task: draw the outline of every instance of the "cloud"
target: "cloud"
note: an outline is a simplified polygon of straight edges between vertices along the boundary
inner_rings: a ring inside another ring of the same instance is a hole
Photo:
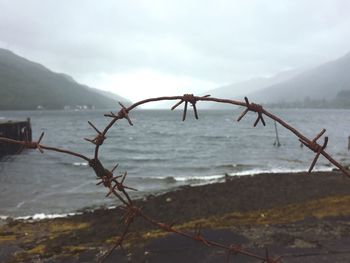
[[[151,97],[168,96],[175,96],[191,92],[199,95],[202,90],[208,90],[214,88],[217,84],[185,76],[167,74],[147,69],[142,69],[144,70],[129,71],[125,73],[110,74],[104,73],[92,75],[92,79],[85,79],[86,82],[98,84],[101,89],[115,92],[121,95],[129,98],[135,101],[146,99]]]
[[[347,11],[350,7],[350,2],[345,0],[329,0],[261,1],[255,0],[237,1],[163,1],[120,1],[104,0],[99,2],[88,0],[65,1],[13,0],[0,0],[0,46],[11,49],[54,70],[73,75],[79,81],[85,81],[97,87],[107,87],[106,81],[117,78],[125,82],[125,76],[130,76],[130,83],[134,82],[133,78],[148,72],[150,80],[156,74],[158,79],[164,78],[176,84],[176,80],[190,79],[195,83],[225,84],[258,76],[276,73],[282,69],[315,65],[340,56],[348,51],[350,20]],[[150,87],[150,90],[161,90]]]

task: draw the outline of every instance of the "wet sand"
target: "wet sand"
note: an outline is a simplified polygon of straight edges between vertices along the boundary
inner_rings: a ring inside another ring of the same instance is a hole
[[[145,213],[161,222],[175,223],[175,227],[190,232],[201,224],[203,237],[228,244],[240,244],[247,250],[264,255],[266,246],[270,254],[283,256],[283,262],[350,262],[350,178],[345,178],[338,172],[318,172],[310,175],[306,173],[262,174],[253,176],[231,177],[225,182],[195,187],[183,187],[165,194],[153,196],[137,201]],[[97,209],[97,210],[65,218],[36,221],[18,221],[8,220],[0,225],[0,262],[95,262],[114,244],[122,230],[121,211],[114,209]],[[118,248],[106,262],[227,262],[227,251],[207,247],[200,243],[160,231],[137,217],[124,244],[124,251]],[[231,262],[260,262],[246,257],[237,255],[230,257]]]

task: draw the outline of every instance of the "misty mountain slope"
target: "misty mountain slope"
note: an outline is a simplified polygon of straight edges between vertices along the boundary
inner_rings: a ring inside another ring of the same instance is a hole
[[[322,100],[329,101],[335,99],[338,93],[343,90],[350,90],[350,52],[344,56],[336,60],[324,64],[295,76],[290,79],[280,83],[275,84],[269,87],[252,93],[249,97],[260,103],[294,102],[308,100]]]
[[[236,83],[220,87],[209,91],[204,94],[209,94],[213,97],[229,99],[233,99],[240,100],[249,94],[258,90],[262,88],[270,86],[277,83],[280,83],[293,77],[298,74],[301,70],[290,70],[286,71],[283,71],[271,77],[264,77],[254,78],[249,80]],[[223,104],[211,103],[206,103],[206,105],[203,105],[203,108],[220,109],[228,108],[232,106]]]
[[[103,95],[86,86],[75,82],[73,78],[65,74],[55,73],[41,65],[16,55],[10,51],[4,49],[0,49],[0,110],[14,110],[35,109],[40,105],[47,109],[62,109],[65,105],[73,107],[76,105],[83,105],[94,106],[99,109],[110,109],[118,107],[117,101],[109,97]],[[120,97],[123,102],[127,100]]]
[[[233,99],[239,96],[246,96],[246,94],[256,91],[261,88],[270,86],[274,84],[282,82],[291,78],[295,76],[300,71],[294,70],[287,70],[289,71],[284,71],[275,75],[271,77],[264,77],[254,78],[249,80],[236,83],[217,88],[212,90],[208,91],[208,95],[209,94],[216,97],[229,98]]]

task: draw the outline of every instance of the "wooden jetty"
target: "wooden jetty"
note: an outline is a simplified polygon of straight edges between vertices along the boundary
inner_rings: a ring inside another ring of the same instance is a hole
[[[0,121],[0,136],[12,139],[24,141],[32,141],[32,132],[31,125],[29,117],[26,121],[10,121],[12,120],[4,121]],[[6,155],[19,153],[21,150],[22,146],[14,144],[6,143],[0,143],[0,157]]]

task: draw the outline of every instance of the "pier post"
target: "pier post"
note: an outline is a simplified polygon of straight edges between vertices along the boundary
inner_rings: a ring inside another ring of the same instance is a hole
[[[32,141],[32,131],[31,127],[30,118],[26,118],[28,119],[25,121],[10,121],[12,120],[5,121],[1,121],[0,124],[0,136],[16,140],[25,141]],[[23,148],[22,146],[14,144],[6,143],[0,143],[0,157],[4,155],[20,153]]]
[[[281,145],[279,139],[277,127],[277,125],[276,121],[274,121],[275,131],[276,138],[274,144],[273,145],[277,147],[280,147]]]

